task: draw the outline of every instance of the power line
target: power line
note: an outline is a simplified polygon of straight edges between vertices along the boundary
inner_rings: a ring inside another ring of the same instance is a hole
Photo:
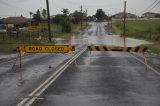
[[[8,3],[4,1],[0,1],[0,3],[6,6],[16,9],[20,11],[24,11],[28,13],[32,12],[33,14],[35,13],[29,10],[18,7],[14,5]]]
[[[80,6],[81,16],[81,32],[82,30],[82,25],[83,17],[82,13],[83,9],[82,5]]]
[[[159,0],[156,0],[146,8],[141,12],[139,13],[144,13],[145,11],[149,11],[147,10],[149,9]]]
[[[18,7],[14,5],[8,3],[4,1],[2,1],[0,0],[0,3],[11,8],[17,9],[18,10],[22,12],[23,11],[24,12],[28,12],[25,14],[29,13],[28,14],[32,13],[35,14],[37,13],[31,11],[31,10],[24,9],[20,7]],[[17,0],[17,1],[18,1],[19,0]],[[23,13],[23,14],[24,14],[25,13]]]
[[[154,9],[160,2],[160,0],[155,6],[150,9],[150,11]]]
[[[30,11],[19,7],[15,6],[3,1],[0,1],[0,3],[1,3],[9,7],[10,7],[20,10],[30,12]]]

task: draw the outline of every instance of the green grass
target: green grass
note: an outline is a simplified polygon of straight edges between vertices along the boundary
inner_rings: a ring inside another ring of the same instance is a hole
[[[51,31],[54,31],[56,33],[60,33],[62,28],[60,27],[62,26],[58,25],[52,23],[51,26]],[[42,23],[39,25],[43,28],[48,28],[48,24],[46,23]]]
[[[16,47],[25,45],[36,44],[34,45],[39,44],[37,45],[42,44],[44,45],[49,44],[54,44],[51,42],[52,43],[48,42],[35,40],[33,40],[29,42],[23,42],[19,40],[6,40],[4,41],[0,41],[0,52],[11,52],[16,51]]]
[[[51,26],[51,31],[55,31],[54,32],[55,35],[52,36],[56,37],[54,36],[58,37],[62,37],[69,36],[77,35],[81,29],[81,24],[75,24],[71,23],[72,32],[70,33],[63,33],[61,32],[62,28],[60,25],[57,25],[52,23]],[[44,27],[42,28],[47,28],[47,26],[48,28],[47,23],[41,23],[40,26]],[[87,27],[85,23],[82,24],[82,29],[85,29]]]
[[[20,46],[18,45],[20,44],[0,44],[0,52],[11,52],[16,50],[16,47]]]
[[[145,45],[150,49],[155,52],[160,52],[160,20],[128,20],[126,23],[126,36],[136,38],[145,40],[154,42],[154,44],[149,45]],[[121,21],[113,21],[112,29],[113,33],[121,35],[123,35],[123,22]]]
[[[41,34],[35,33],[31,33],[31,40],[28,39],[30,38],[27,38],[28,40],[25,39],[25,41],[23,41],[19,39],[14,39],[10,40],[0,41],[0,52],[10,52],[15,51],[17,46],[30,44],[54,44],[54,42],[48,42],[48,34],[39,33]],[[58,37],[64,37],[77,35],[81,29],[81,25],[82,24],[71,24],[72,30],[72,32],[70,33],[61,33],[61,26],[55,24],[51,24],[51,30],[55,32],[54,35],[51,36]],[[40,41],[33,39],[35,38],[39,36],[39,35],[46,38],[46,40],[42,40]],[[42,28],[46,27],[47,29],[47,23],[41,23],[40,26],[44,27]],[[84,23],[82,28],[85,29],[87,27],[86,24],[85,25]]]
[[[155,52],[158,53],[160,52],[160,42],[155,42],[157,43],[147,45],[143,45],[149,48],[150,50]]]

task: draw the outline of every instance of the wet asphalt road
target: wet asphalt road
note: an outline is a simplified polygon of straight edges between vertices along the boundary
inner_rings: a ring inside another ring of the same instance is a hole
[[[160,85],[159,80],[160,82],[160,76],[157,75],[150,70],[145,70],[145,66],[132,57],[129,53],[119,53],[121,52],[105,53],[93,52],[91,53],[87,52],[81,56],[77,61],[77,65],[73,65],[68,68],[44,93],[41,97],[45,99],[41,100],[37,100],[32,106],[160,106]]]
[[[56,68],[66,61],[71,57],[71,55],[63,54],[51,54],[45,53],[47,54],[34,54],[26,57],[22,59],[22,68],[19,68],[19,61],[16,62],[15,67],[11,71],[14,61],[4,62],[6,63],[0,63],[0,106],[14,106],[33,90],[47,78],[50,74],[54,72]],[[49,68],[49,65],[53,66],[51,67],[53,68]],[[21,74],[22,76],[22,81],[21,78]],[[23,81],[22,82],[22,83],[19,82]]]
[[[77,63],[77,66],[73,65],[68,68],[56,81],[42,96],[45,100],[38,100],[32,105],[40,106],[38,105],[47,106],[45,105],[54,106],[65,106],[63,105],[72,106],[104,106],[126,106],[158,106],[160,105],[158,100],[160,92],[159,76],[155,75],[151,70],[146,71],[143,65],[135,60],[131,55],[127,53],[109,52],[93,52],[91,53],[87,52],[80,57]],[[14,61],[0,63],[0,106],[15,106],[19,102],[31,92],[49,76],[59,67],[73,55],[71,54],[57,54],[42,53],[38,54],[34,54],[22,59],[22,69],[19,68],[19,61],[17,61],[13,71],[11,68],[13,65]],[[59,44],[64,44],[68,43],[74,45],[78,48],[82,45],[93,44],[121,45],[123,45],[123,38],[112,35],[107,35],[109,34],[104,27],[105,23],[90,23],[90,26],[79,35],[77,36],[73,36],[69,42],[59,42]],[[127,39],[129,46],[134,46],[147,42],[139,40]],[[19,83],[21,78],[21,72],[23,77],[23,83]],[[49,69],[49,65],[53,66]]]
[[[44,99],[40,100],[36,100],[32,106],[160,106],[160,76],[156,74],[150,70],[146,70],[145,66],[134,58],[131,54],[123,52],[91,52],[91,53],[87,51],[77,60],[77,64],[72,64],[40,97]],[[88,30],[88,33],[84,33],[83,35],[88,37],[92,36],[93,39],[89,39],[88,44],[101,44],[105,43],[101,37],[103,36],[119,41],[111,35],[105,35],[106,33],[104,30],[103,32],[104,26],[101,22],[93,25],[91,29]],[[89,32],[92,35],[88,35]],[[116,42],[119,44],[122,42]],[[113,42],[109,43],[112,44]]]

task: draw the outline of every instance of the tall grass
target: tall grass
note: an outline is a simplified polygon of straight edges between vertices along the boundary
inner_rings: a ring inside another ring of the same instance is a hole
[[[129,20],[128,22],[127,20],[126,27],[126,36],[137,38],[139,38],[151,41],[160,41],[160,20]],[[123,34],[123,22],[121,21],[115,21],[113,24],[113,32],[117,34]]]
[[[153,44],[149,45],[143,45],[146,46],[151,50],[154,52],[160,52],[160,19],[158,20],[131,20],[127,21],[126,26],[126,36],[136,38],[142,39],[154,42]],[[112,26],[112,31],[113,33],[123,35],[123,22],[121,21],[114,21]]]

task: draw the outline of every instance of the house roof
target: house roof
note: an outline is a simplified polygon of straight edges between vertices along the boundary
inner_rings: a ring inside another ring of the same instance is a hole
[[[147,12],[141,15],[148,15],[146,14],[152,15],[156,15],[160,13]]]
[[[21,23],[28,22],[28,19],[22,16],[18,16],[20,17],[10,17],[1,19],[0,21],[7,24],[16,24]]]
[[[124,12],[119,12],[121,13],[114,14],[113,17],[116,16],[123,16],[124,14]],[[136,18],[136,15],[135,14],[127,13],[126,12],[126,16],[135,16]]]

